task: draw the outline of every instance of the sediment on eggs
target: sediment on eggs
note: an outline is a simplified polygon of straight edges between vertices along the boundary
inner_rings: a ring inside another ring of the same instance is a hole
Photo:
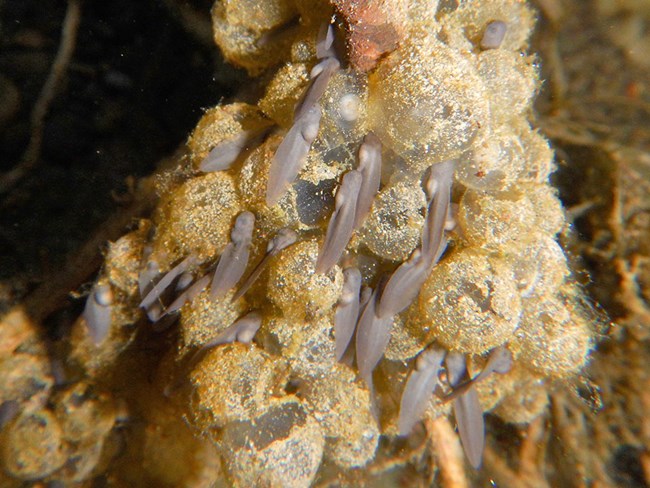
[[[427,342],[435,341],[450,349],[477,354],[483,353],[512,339],[519,322],[521,314],[521,301],[518,294],[510,265],[502,258],[471,249],[454,252],[434,268],[424,285],[419,298],[419,308],[424,317],[422,321],[427,324],[427,330],[414,331],[414,334],[425,335]]]
[[[541,300],[533,298],[523,300],[523,312],[521,326],[516,335],[521,347],[521,361],[526,367],[540,373],[556,377],[564,377],[574,374],[586,364],[588,355],[593,345],[593,332],[586,313],[573,295],[579,292],[572,285],[567,285],[558,292]]]
[[[182,184],[171,195],[167,196],[159,206],[154,219],[156,227],[155,236],[152,242],[153,251],[150,258],[160,264],[161,270],[169,269],[174,262],[193,254],[199,262],[204,262],[218,256],[227,244],[233,219],[241,210],[241,205],[233,177],[223,172],[216,172],[195,177]]]
[[[343,276],[340,267],[336,266],[326,274],[316,273],[316,265],[319,249],[319,243],[315,240],[307,240],[299,243],[288,249],[272,263],[269,272],[269,278],[268,297],[288,316],[304,317],[307,313],[312,314],[330,310],[338,300],[343,284]]]
[[[426,204],[424,193],[420,187],[406,182],[398,182],[392,185],[385,186],[376,197],[369,216],[359,234],[360,243],[364,244],[371,252],[379,258],[394,261],[404,261],[420,243],[422,228],[424,224],[424,219],[422,212]]]

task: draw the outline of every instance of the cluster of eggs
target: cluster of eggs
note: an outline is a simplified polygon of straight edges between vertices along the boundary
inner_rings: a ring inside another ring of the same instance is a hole
[[[22,311],[17,309],[4,316],[0,322],[0,475],[0,485],[10,487],[24,486],[25,482],[46,479],[56,472],[56,479],[71,486],[86,482],[104,470],[117,450],[118,440],[113,428],[119,416],[119,408],[110,394],[90,382],[84,381],[64,383],[52,363],[38,326]]]
[[[188,391],[184,414],[197,433],[217,446],[231,483],[240,486],[309,486],[322,464],[341,471],[364,466],[375,458],[380,436],[394,437],[423,416],[449,415],[452,403],[471,391],[477,394],[481,409],[518,423],[531,421],[546,408],[549,381],[573,376],[585,365],[594,335],[556,235],[567,226],[561,205],[548,181],[554,158],[546,140],[530,126],[531,104],[539,83],[535,59],[524,53],[535,15],[521,0],[467,1],[455,6],[420,0],[397,2],[394,21],[402,30],[398,46],[365,71],[333,59],[333,47],[316,39],[333,14],[328,3],[305,0],[228,0],[214,4],[215,39],[228,59],[257,74],[278,65],[257,105],[235,103],[208,109],[188,141],[188,155],[175,170],[159,178],[161,201],[152,219],[110,246],[105,267],[90,297],[86,315],[96,345],[79,346],[75,357],[91,371],[109,367],[134,336],[131,326],[144,312],[157,324],[178,318],[178,346],[164,363],[167,394]],[[372,193],[370,211],[352,227],[346,215],[359,210],[361,196],[351,208],[347,175],[357,172],[370,132],[380,143],[381,185]],[[342,341],[337,317],[352,300],[359,308],[350,327],[370,316],[365,334],[384,333],[377,356],[365,367],[373,339],[356,339],[357,367]],[[422,362],[415,362],[433,347],[444,352],[416,399],[425,405],[414,409],[401,394],[414,389]],[[454,360],[462,362],[464,384],[447,382],[448,397],[432,395],[446,354],[449,378]],[[442,219],[434,214],[444,181],[430,177],[442,163],[451,168]],[[495,351],[508,356],[508,367],[488,371]],[[431,260],[420,281],[410,273],[427,254]],[[277,154],[287,152],[300,162],[291,172]],[[185,389],[177,387],[180,370],[187,374]],[[396,275],[418,289],[400,289]],[[432,235],[433,216],[445,225]],[[418,411],[418,418],[403,420],[404,411]],[[350,282],[354,274],[361,280],[352,294]],[[311,89],[322,91],[305,107]],[[318,122],[306,121],[317,106]],[[336,263],[323,269],[323,258]]]

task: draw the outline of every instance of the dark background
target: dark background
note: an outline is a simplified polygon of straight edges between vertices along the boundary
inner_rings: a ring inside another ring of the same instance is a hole
[[[0,194],[0,312],[22,299],[51,276],[65,272],[66,261],[106,219],[128,203],[129,181],[151,173],[160,159],[171,154],[185,140],[204,109],[232,96],[234,87],[244,78],[243,73],[224,63],[211,38],[209,13],[211,0],[176,2],[172,0],[114,0],[107,2],[86,0],[81,3],[81,16],[74,53],[61,87],[46,116],[39,164],[10,191]],[[48,75],[59,46],[67,1],[0,0],[0,174],[8,171],[19,162],[28,144],[31,131],[30,114]]]

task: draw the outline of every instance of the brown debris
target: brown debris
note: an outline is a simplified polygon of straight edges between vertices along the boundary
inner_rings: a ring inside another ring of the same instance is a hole
[[[342,16],[345,22],[347,33],[346,40],[350,64],[363,72],[372,70],[380,58],[396,48],[404,34],[402,19],[406,16],[403,3],[398,0],[388,0],[377,2],[366,0],[359,1],[353,0],[331,0],[338,13]]]

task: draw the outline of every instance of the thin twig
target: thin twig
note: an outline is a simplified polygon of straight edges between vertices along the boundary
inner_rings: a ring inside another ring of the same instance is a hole
[[[33,169],[37,166],[40,160],[43,136],[44,122],[52,102],[58,93],[74,51],[81,14],[81,0],[69,0],[63,24],[61,39],[58,50],[46,81],[33,108],[31,115],[31,134],[29,142],[20,162],[12,169],[0,177],[0,195],[10,190]]]
[[[545,418],[542,415],[531,422],[527,429],[526,434],[523,439],[520,450],[519,473],[522,478],[534,480],[538,480],[540,485],[546,485],[544,478],[543,469],[539,469],[543,464],[543,449],[540,449],[543,438],[545,434]]]
[[[465,469],[464,454],[458,436],[454,431],[447,417],[443,416],[432,420],[427,420],[425,423],[428,435],[431,441],[431,447],[435,459],[440,470],[440,483],[443,488],[468,488],[469,484],[466,476]]]
[[[645,452],[641,455],[640,460],[644,476],[646,483],[650,483],[650,454],[646,452]]]

